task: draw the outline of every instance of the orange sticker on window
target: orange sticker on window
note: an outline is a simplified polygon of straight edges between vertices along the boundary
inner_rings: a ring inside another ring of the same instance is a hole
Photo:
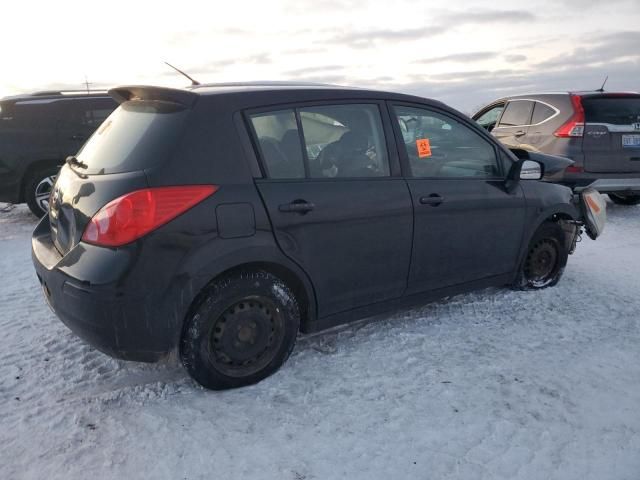
[[[432,154],[429,139],[416,139],[416,145],[419,158],[430,157]]]

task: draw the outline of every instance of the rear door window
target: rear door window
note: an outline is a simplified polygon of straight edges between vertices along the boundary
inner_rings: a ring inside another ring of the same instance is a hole
[[[541,123],[549,119],[554,116],[557,112],[556,110],[548,105],[541,102],[535,102],[531,124],[536,125]]]
[[[303,107],[253,114],[249,116],[262,161],[268,177],[276,179],[309,178],[349,178],[390,176],[389,161],[380,113],[377,104],[341,104]]]
[[[508,127],[529,125],[533,106],[533,102],[529,100],[513,100],[508,102],[500,120],[499,127]]]
[[[582,103],[585,113],[586,121],[590,123],[599,123],[615,125],[630,125],[636,123],[640,123],[640,96],[630,96],[628,97],[607,97],[583,98]]]
[[[355,177],[370,177],[389,176],[389,164],[385,140],[379,110],[376,105],[354,104],[311,107],[306,107],[299,110],[307,156],[309,163],[309,170],[311,178]]]
[[[189,110],[175,103],[159,101],[129,101],[124,103],[111,114],[100,126],[85,144],[76,157],[88,167],[82,173],[93,174],[106,174],[140,170],[154,166],[166,160],[175,147],[181,135]]]

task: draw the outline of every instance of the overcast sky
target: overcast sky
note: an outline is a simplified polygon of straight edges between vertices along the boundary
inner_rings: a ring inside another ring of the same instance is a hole
[[[163,64],[164,59],[180,67],[202,82],[294,79],[373,87],[417,94],[438,99],[467,112],[492,99],[515,92],[599,88],[605,76],[609,75],[608,90],[640,90],[640,0],[512,0],[508,2],[465,0],[442,2],[395,0],[359,2],[350,0],[280,1],[276,0],[208,2],[69,1],[43,2],[8,0],[0,6],[0,96],[49,88],[81,88],[86,76],[94,87],[127,84],[185,85],[185,80]]]

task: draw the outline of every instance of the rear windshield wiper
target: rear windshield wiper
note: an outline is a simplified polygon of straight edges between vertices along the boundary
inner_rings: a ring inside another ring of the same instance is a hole
[[[77,158],[78,157],[72,156],[68,156],[66,159],[66,163],[72,167],[76,167],[84,169],[88,168],[88,166]]]

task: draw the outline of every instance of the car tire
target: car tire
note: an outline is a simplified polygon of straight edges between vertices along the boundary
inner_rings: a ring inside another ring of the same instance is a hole
[[[569,254],[566,243],[565,232],[557,222],[545,222],[538,229],[531,239],[514,285],[518,289],[524,290],[539,289],[556,285],[560,279],[565,269]]]
[[[45,167],[37,170],[29,175],[25,183],[25,188],[24,193],[26,202],[31,212],[40,219],[48,213],[48,200],[49,194],[55,182],[55,178],[58,172],[58,167]]]
[[[200,296],[194,309],[186,321],[180,344],[180,355],[182,363],[191,377],[206,389],[219,390],[240,387],[253,384],[275,373],[288,358],[294,347],[300,323],[300,311],[295,296],[286,284],[273,274],[263,271],[253,271],[234,274],[213,282]]]
[[[640,204],[640,195],[628,194],[616,194],[610,193],[609,196],[612,202],[618,205],[636,205]]]

